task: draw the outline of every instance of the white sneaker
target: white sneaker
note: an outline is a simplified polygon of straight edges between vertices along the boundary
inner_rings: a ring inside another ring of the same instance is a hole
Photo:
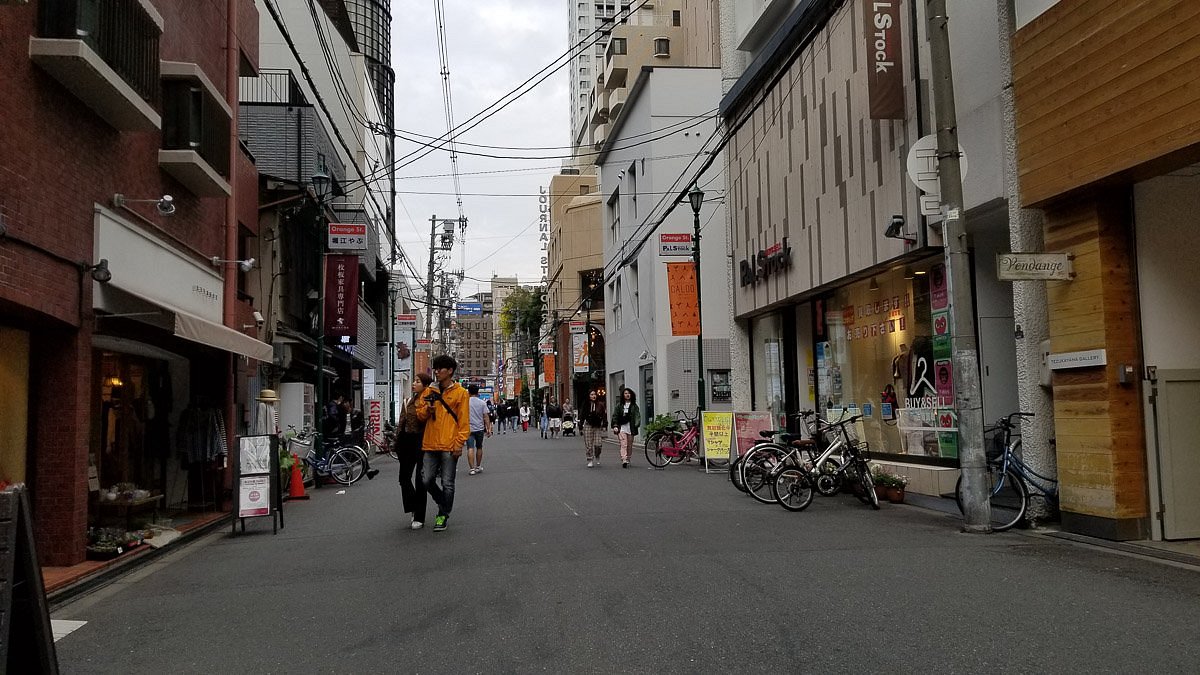
[[[594,467],[593,466],[593,461],[589,460],[587,463],[587,467],[590,468]]]
[[[422,521],[413,520],[409,529],[416,530],[422,529],[423,525]]]
[[[474,475],[477,473],[477,469],[473,468],[472,467],[469,471],[469,475]]]

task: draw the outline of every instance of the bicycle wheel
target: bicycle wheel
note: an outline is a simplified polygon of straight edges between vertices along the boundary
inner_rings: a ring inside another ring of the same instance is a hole
[[[841,490],[842,484],[842,474],[839,470],[840,466],[832,460],[825,460],[818,469],[815,481],[815,488],[822,496],[832,496],[837,494]]]
[[[864,502],[870,505],[873,509],[878,510],[880,507],[877,494],[874,487],[873,479],[871,472],[867,463],[859,461],[859,477],[865,496]]]
[[[677,444],[680,438],[679,433],[668,431],[654,434],[645,441],[645,455],[649,463],[656,468],[663,468],[669,463],[670,458],[662,454],[662,446],[672,446]]]
[[[365,463],[362,452],[353,447],[345,447],[335,450],[329,461],[329,473],[336,481],[344,485],[350,485],[362,478],[365,472]]]
[[[814,491],[807,474],[803,469],[795,467],[787,467],[778,473],[772,483],[772,494],[775,500],[785,509],[791,511],[801,511],[810,505],[814,497]]]
[[[1017,474],[1011,470],[1001,472],[1000,467],[995,465],[989,465],[985,476],[986,488],[990,496],[989,501],[991,509],[991,526],[993,531],[1000,532],[1010,529],[1022,521],[1027,507],[1027,490],[1023,482]],[[955,490],[955,499],[961,513],[965,514],[962,491],[962,477],[960,473]]]
[[[756,456],[747,460],[743,468],[743,478],[749,494],[755,499],[763,503],[772,503],[776,501],[772,492],[772,485],[774,480],[773,471],[779,464],[779,459],[773,452],[756,453]]]
[[[743,478],[742,471],[742,463],[745,455],[739,455],[730,462],[728,469],[729,479],[736,489],[742,492],[747,491]]]
[[[398,461],[399,457],[394,438],[393,438],[391,443],[388,444],[388,448],[387,453],[391,458]]]

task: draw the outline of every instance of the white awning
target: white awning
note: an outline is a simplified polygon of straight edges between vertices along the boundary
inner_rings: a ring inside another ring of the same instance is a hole
[[[93,307],[117,316],[124,316],[171,331],[178,337],[214,348],[266,362],[272,361],[274,351],[271,345],[220,324],[177,309],[166,307],[152,300],[113,286],[94,282]]]

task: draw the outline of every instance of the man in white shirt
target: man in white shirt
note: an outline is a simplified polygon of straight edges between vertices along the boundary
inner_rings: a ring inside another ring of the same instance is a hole
[[[492,435],[492,426],[487,403],[479,398],[479,386],[472,384],[468,386],[469,402],[470,434],[467,440],[467,454],[469,467],[469,475],[475,475],[483,470],[482,465],[484,437]]]

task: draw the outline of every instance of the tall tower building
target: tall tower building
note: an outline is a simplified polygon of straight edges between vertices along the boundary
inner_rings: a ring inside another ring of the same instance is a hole
[[[572,60],[568,69],[570,85],[570,123],[572,143],[577,146],[588,145],[589,110],[597,75],[603,71],[604,56],[608,41],[608,30],[599,35],[592,35],[608,19],[610,24],[619,9],[628,10],[630,0],[568,0],[569,22],[568,48],[572,49],[584,41],[591,42],[592,38],[599,38],[595,44],[579,52]]]

